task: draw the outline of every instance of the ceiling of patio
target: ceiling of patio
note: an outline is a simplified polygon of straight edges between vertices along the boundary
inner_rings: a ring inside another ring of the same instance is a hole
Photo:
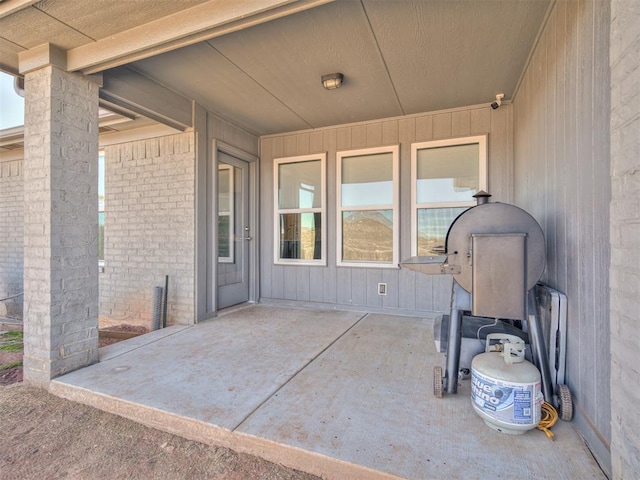
[[[139,55],[127,64],[145,76],[193,100],[222,117],[259,135],[286,132],[492,102],[497,93],[504,93],[507,101],[513,95],[548,9],[550,0],[337,0],[284,16],[195,43],[158,54]],[[172,17],[178,10],[203,4],[203,0],[159,1],[139,0],[132,2],[97,0],[101,7],[89,13],[79,9],[79,3],[62,0],[44,0],[0,19],[0,68],[11,71],[11,55],[46,41],[71,49],[96,41],[108,41],[109,35],[134,29],[142,35],[141,25]],[[344,73],[344,84],[339,90],[325,91],[321,84],[320,76],[335,72]],[[23,25],[33,25],[34,29],[26,33]]]

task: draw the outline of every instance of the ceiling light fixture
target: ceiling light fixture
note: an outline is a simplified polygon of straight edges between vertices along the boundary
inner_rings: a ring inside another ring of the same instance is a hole
[[[339,88],[342,84],[344,77],[342,73],[331,73],[333,74],[322,75],[321,79],[323,87],[327,90],[331,90]]]

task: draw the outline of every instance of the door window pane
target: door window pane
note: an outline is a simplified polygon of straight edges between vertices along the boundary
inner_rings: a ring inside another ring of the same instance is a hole
[[[235,224],[235,220],[234,216],[235,210],[234,206],[235,184],[234,186],[235,176],[234,174],[235,168],[221,162],[218,167],[218,261],[222,263],[232,263],[235,261],[234,254],[234,243],[233,243]]]
[[[218,252],[219,260],[231,260],[231,234],[230,215],[218,215]]]
[[[98,261],[103,263],[104,259],[105,239],[104,241],[105,221],[105,152],[100,150],[98,161],[98,225],[99,229],[98,246]]]
[[[223,165],[219,167],[218,176],[218,210],[221,212],[229,212],[231,209],[231,193],[232,187],[231,180],[232,170],[227,166]]]

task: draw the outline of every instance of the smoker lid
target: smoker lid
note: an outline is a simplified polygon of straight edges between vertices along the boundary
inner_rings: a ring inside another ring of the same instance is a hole
[[[471,251],[471,234],[497,234],[520,233],[526,234],[527,263],[526,267],[527,277],[527,290],[533,288],[540,279],[544,271],[546,261],[545,244],[544,236],[541,227],[533,217],[525,211],[511,204],[499,203],[485,203],[468,209],[457,217],[448,230],[446,241],[446,250],[449,265],[460,265],[460,273],[454,274],[454,278],[458,284],[468,292],[472,292],[472,267],[469,255]]]

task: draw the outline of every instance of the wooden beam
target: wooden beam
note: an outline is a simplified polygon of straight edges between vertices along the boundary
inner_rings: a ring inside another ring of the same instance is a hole
[[[48,43],[18,53],[19,63],[19,73],[23,75],[47,65],[53,65],[65,71],[67,66],[66,52],[52,44]]]
[[[155,82],[126,66],[121,66],[103,73],[103,86],[100,91],[100,98],[121,107],[179,130],[184,131],[192,126],[192,101],[173,91]]]
[[[212,0],[205,3],[139,26],[101,40],[70,49],[67,53],[67,66],[70,71],[82,71],[86,74],[94,73],[203,41],[329,3],[335,0],[245,0],[241,2],[230,2],[223,0]]]

